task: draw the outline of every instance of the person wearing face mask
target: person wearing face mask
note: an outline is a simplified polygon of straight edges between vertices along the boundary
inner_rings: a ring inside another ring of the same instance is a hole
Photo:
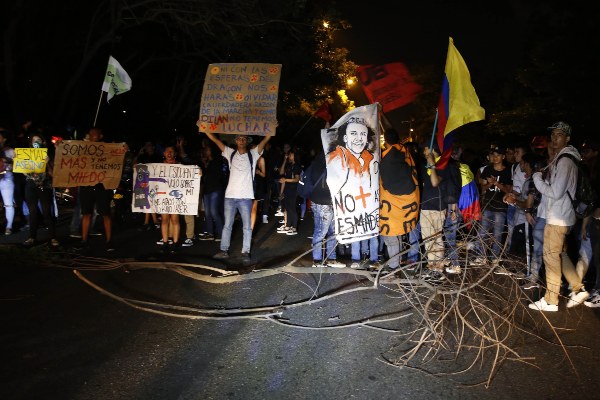
[[[52,212],[54,193],[52,183],[53,164],[52,157],[46,156],[46,168],[45,172],[39,173],[29,173],[25,174],[25,200],[30,213],[29,220],[29,237],[24,243],[25,246],[31,246],[37,243],[37,234],[39,223],[38,203],[41,208],[41,214],[47,227],[50,240],[50,247],[57,248],[60,244],[57,239],[56,232],[56,219]],[[31,148],[42,148],[46,147],[46,141],[41,135],[34,135],[30,137]]]

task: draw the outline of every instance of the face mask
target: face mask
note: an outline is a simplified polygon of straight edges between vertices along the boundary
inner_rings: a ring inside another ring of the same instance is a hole
[[[42,147],[41,142],[37,142],[37,141],[33,143],[33,148],[40,148]]]

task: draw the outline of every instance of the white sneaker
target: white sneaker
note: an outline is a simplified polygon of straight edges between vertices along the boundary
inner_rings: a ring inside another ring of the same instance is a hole
[[[596,308],[600,307],[600,294],[596,293],[596,294],[590,297],[589,297],[587,301],[584,301],[584,305],[591,308]]]
[[[184,241],[183,240],[182,246],[184,247],[188,247],[193,246],[194,243],[192,239],[188,238]]]
[[[531,303],[527,306],[531,309],[539,311],[556,312],[558,311],[558,305],[553,305],[546,302],[545,298],[541,298],[541,299],[533,303]]]
[[[283,225],[278,228],[277,229],[277,233],[285,233],[283,234],[287,233],[287,232],[290,228],[284,225]]]
[[[460,266],[454,266],[450,265],[445,268],[445,272],[448,274],[460,274],[462,271]]]
[[[263,219],[262,220],[263,224],[267,224],[268,222],[268,217],[267,215],[263,215]]]
[[[275,212],[274,216],[284,216],[284,214],[282,210],[280,209],[278,209],[276,213]]]
[[[296,229],[292,227],[290,227],[285,233],[288,235],[296,235],[298,233]]]
[[[359,262],[355,261],[351,263],[350,268],[355,269],[359,269],[361,268],[361,264]]]
[[[321,260],[313,260],[312,268],[322,268],[327,267],[327,264],[325,263]]]
[[[577,306],[581,304],[586,300],[588,299],[589,295],[589,293],[584,289],[586,288],[582,288],[581,290],[576,293],[575,292],[571,292],[569,296],[570,298],[567,303],[566,307],[571,308]]]
[[[326,262],[326,264],[327,266],[333,268],[345,268],[346,266],[345,264],[340,262],[336,260],[331,259]]]

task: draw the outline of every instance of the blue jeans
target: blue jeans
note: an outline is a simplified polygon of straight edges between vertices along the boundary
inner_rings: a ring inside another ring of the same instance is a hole
[[[368,254],[371,262],[378,262],[378,251],[379,247],[378,236],[376,236],[371,238],[351,243],[351,257],[352,261],[359,261],[362,259],[361,254]]]
[[[446,248],[446,253],[449,260],[454,267],[459,265],[458,259],[459,259],[457,251],[456,242],[457,231],[463,219],[458,214],[456,219],[452,220],[451,216],[447,214],[444,224],[444,232]]]
[[[507,208],[506,217],[506,222],[508,230],[507,237],[507,249],[511,249],[512,235],[515,227],[516,219],[516,207],[514,206],[509,205]]]
[[[414,229],[408,233],[409,247],[407,254],[407,263],[415,263],[420,261],[421,249],[421,228],[420,223],[417,223]]]
[[[313,214],[314,222],[314,226],[312,242],[312,258],[316,261],[321,261],[324,259],[336,260],[336,248],[337,242],[335,238],[334,227],[334,218],[333,207],[330,205],[324,205],[311,203],[311,207]],[[325,246],[326,252],[323,256],[323,239],[327,240]]]
[[[543,253],[544,231],[546,223],[545,218],[540,217],[536,217],[535,224],[533,228],[533,254],[530,275],[538,277],[540,272],[543,260]]]
[[[12,173],[10,175],[0,179],[0,191],[5,211],[5,217],[7,221],[6,228],[12,230],[15,213],[14,200],[14,194],[15,184],[13,180]]]
[[[491,248],[491,255],[487,255],[487,257],[497,259],[501,253],[502,241],[502,235],[503,235],[506,218],[506,212],[502,212],[486,210],[483,213],[483,217],[481,225],[481,230],[479,233],[480,239],[477,243],[475,252],[476,254],[485,255],[482,246],[482,241],[485,243],[492,241]],[[490,230],[493,233],[490,235]]]
[[[213,192],[204,194],[203,198],[205,213],[205,228],[207,233],[220,237],[222,234],[224,222],[222,213],[223,207],[223,198],[224,192],[218,190]]]
[[[239,211],[242,220],[243,228],[243,236],[242,253],[249,253],[251,248],[252,231],[251,224],[251,214],[253,199],[243,199],[225,198],[224,203],[224,214],[225,220],[222,234],[222,238],[220,248],[223,251],[228,251],[230,246],[231,241],[232,229],[237,211]]]

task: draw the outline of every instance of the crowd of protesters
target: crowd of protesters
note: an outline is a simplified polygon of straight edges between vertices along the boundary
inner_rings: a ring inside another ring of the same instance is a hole
[[[314,267],[381,268],[419,270],[422,277],[432,282],[441,282],[449,275],[461,274],[471,265],[488,265],[500,274],[511,274],[525,278],[522,289],[545,288],[545,296],[529,305],[531,309],[557,312],[563,276],[571,291],[566,307],[582,304],[600,308],[600,262],[597,256],[600,244],[600,210],[597,206],[583,219],[576,218],[568,195],[576,190],[578,165],[560,155],[570,153],[580,160],[594,187],[599,187],[598,142],[581,140],[577,148],[571,144],[572,128],[560,121],[549,128],[549,135],[537,136],[523,143],[490,143],[489,149],[479,156],[462,150],[458,144],[445,168],[435,168],[441,154],[434,144],[401,143],[394,129],[384,132],[386,142],[382,150],[381,184],[388,196],[415,192],[419,203],[418,223],[408,232],[386,234],[347,246],[336,244],[333,226],[333,208],[326,180],[326,158],[320,145],[308,151],[287,143],[280,148],[269,141],[271,136],[262,137],[256,144],[251,136],[237,135],[229,147],[218,135],[207,133],[191,145],[181,136],[172,143],[144,142],[138,152],[129,153],[132,164],[161,163],[179,163],[199,166],[202,171],[199,216],[145,213],[138,229],[145,231],[161,229],[158,244],[168,254],[204,241],[220,241],[216,259],[229,259],[234,221],[238,212],[242,222],[243,241],[240,253],[243,261],[251,260],[252,233],[256,223],[267,224],[270,217],[283,217],[277,234],[296,235],[308,208],[313,215],[312,258]],[[6,129],[0,128],[0,184],[4,235],[10,235],[19,230],[29,231],[26,247],[37,243],[37,232],[41,223],[48,229],[50,247],[60,246],[55,227],[57,211],[53,185],[53,147],[42,131],[24,129],[14,136]],[[106,251],[113,251],[111,206],[114,191],[100,186],[71,188],[76,198],[70,235],[82,239],[78,249],[85,249],[95,226],[95,215],[102,217]],[[462,187],[461,169],[467,165],[473,171],[482,213],[469,227],[470,238],[478,237],[469,248],[476,255],[470,260],[460,260],[457,241],[460,226],[465,231],[458,203]],[[12,173],[14,147],[48,147],[47,172],[35,174]],[[296,191],[301,172],[313,162],[312,180],[318,183],[309,199],[298,197]],[[526,258],[526,271],[512,270],[507,256]],[[103,141],[102,130],[93,128],[86,132],[84,140]],[[595,282],[586,281],[586,275],[595,276]]]

